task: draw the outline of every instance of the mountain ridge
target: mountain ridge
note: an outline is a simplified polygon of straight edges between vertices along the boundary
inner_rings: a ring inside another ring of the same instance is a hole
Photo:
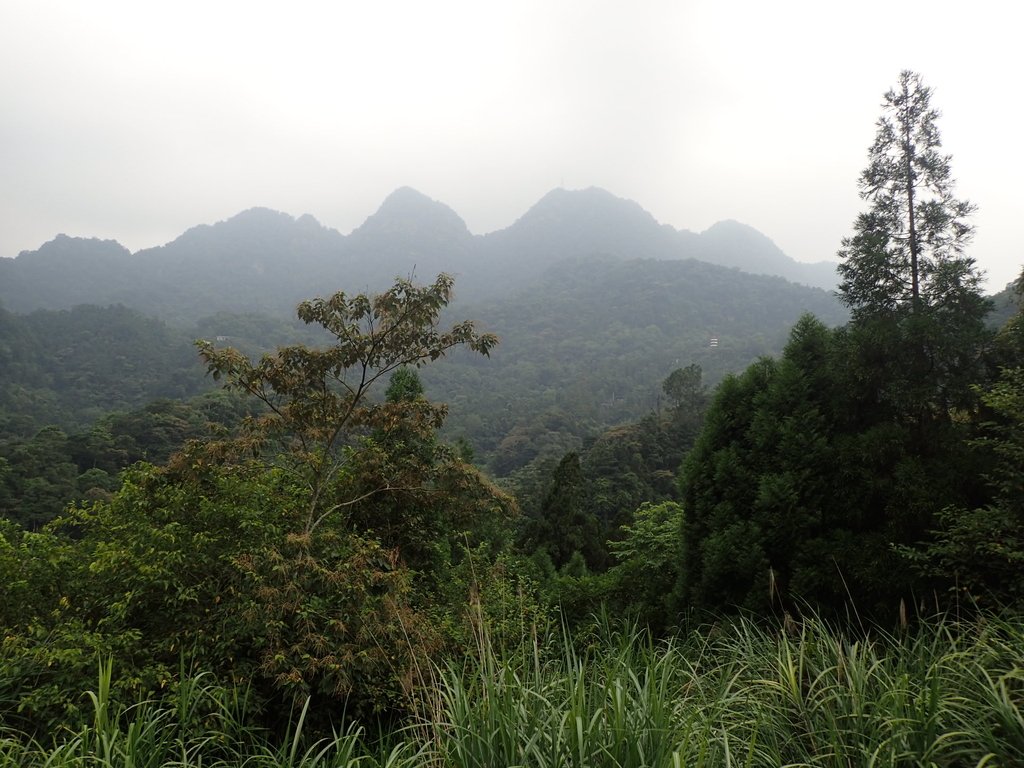
[[[121,302],[172,321],[194,318],[199,311],[245,311],[253,306],[289,314],[297,301],[341,288],[377,290],[387,286],[396,275],[429,279],[440,270],[454,274],[461,293],[493,298],[523,285],[556,260],[602,255],[620,259],[697,260],[739,268],[747,273],[776,275],[797,283],[830,289],[836,284],[835,264],[807,265],[789,258],[765,235],[739,222],[720,222],[699,234],[660,223],[637,202],[620,198],[601,188],[551,190],[506,228],[482,235],[473,235],[453,208],[409,187],[400,187],[386,197],[377,210],[347,236],[306,214],[299,217],[262,207],[250,208],[217,223],[193,226],[168,243],[131,253],[115,241],[58,236],[35,251],[22,251],[15,259],[0,259],[0,304],[15,312]]]

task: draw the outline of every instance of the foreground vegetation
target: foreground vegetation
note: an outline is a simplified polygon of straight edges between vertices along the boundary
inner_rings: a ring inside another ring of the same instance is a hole
[[[873,630],[850,635],[816,618],[783,630],[744,620],[701,628],[676,641],[657,643],[644,633],[603,629],[581,650],[569,638],[530,639],[512,651],[500,653],[481,631],[479,649],[469,662],[435,667],[436,684],[419,693],[418,719],[382,742],[353,723],[328,738],[313,739],[304,729],[316,700],[293,712],[287,732],[275,736],[252,725],[243,715],[245,692],[216,686],[203,674],[182,678],[171,698],[127,705],[112,699],[110,682],[118,663],[101,662],[90,723],[34,742],[7,731],[0,741],[0,766],[333,766],[449,766],[461,768],[504,766],[848,766],[852,765],[1007,766],[1024,762],[1024,623],[991,618],[964,625],[942,618],[893,634]]]

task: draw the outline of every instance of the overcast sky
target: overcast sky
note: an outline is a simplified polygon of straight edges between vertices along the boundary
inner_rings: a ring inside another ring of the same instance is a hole
[[[0,0],[0,256],[36,248],[59,233],[115,239],[133,250],[165,243],[193,225],[221,220],[256,205],[314,217],[346,234],[373,213],[388,193],[405,184],[449,205],[479,234],[508,226],[550,189],[598,186],[636,201],[664,223],[698,232],[727,217],[755,226],[800,261],[831,260],[863,204],[856,192],[884,95],[904,68],[918,71],[933,89],[945,151],[952,153],[958,193],[979,205],[973,253],[995,291],[1018,274],[1023,263],[1021,187],[1024,159],[1016,138],[1024,125],[1021,91],[1023,6],[1008,0],[814,2],[701,0],[520,0],[232,1]]]

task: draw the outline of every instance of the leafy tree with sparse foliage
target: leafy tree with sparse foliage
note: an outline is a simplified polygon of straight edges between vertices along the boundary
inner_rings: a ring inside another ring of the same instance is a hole
[[[680,531],[683,520],[683,507],[675,501],[665,501],[658,503],[644,503],[636,510],[630,523],[621,526],[619,538],[608,543],[616,563],[609,571],[613,601],[622,611],[632,613],[646,626],[658,631],[665,629],[671,595],[678,577],[680,546]]]
[[[486,356],[498,340],[493,334],[478,334],[471,322],[462,322],[443,332],[437,328],[439,314],[451,299],[453,279],[442,274],[433,285],[421,287],[400,278],[391,289],[371,297],[364,294],[349,297],[343,293],[300,303],[297,314],[305,322],[319,324],[336,338],[336,345],[326,349],[311,349],[304,346],[284,347],[254,363],[233,348],[217,350],[210,342],[199,342],[199,350],[214,378],[224,378],[228,386],[254,396],[266,406],[268,412],[246,422],[245,438],[226,446],[256,456],[269,452],[271,459],[299,481],[307,492],[305,533],[312,533],[328,516],[383,493],[418,490],[417,486],[406,486],[399,466],[389,462],[377,451],[392,429],[414,425],[421,430],[439,429],[447,409],[414,397],[396,397],[381,403],[367,398],[373,383],[407,366],[419,366],[462,344]],[[354,456],[375,467],[376,477],[358,476]]]

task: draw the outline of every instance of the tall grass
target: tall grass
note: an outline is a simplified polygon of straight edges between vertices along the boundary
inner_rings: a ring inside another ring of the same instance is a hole
[[[1024,766],[1024,623],[991,619],[966,626],[938,621],[907,634],[861,633],[854,637],[813,618],[787,633],[740,620],[659,644],[640,631],[606,631],[603,643],[578,650],[568,638],[530,639],[517,651],[498,654],[483,631],[474,657],[439,667],[434,688],[423,692],[422,720],[397,733],[387,748],[369,743],[356,725],[327,739],[313,740],[303,730],[310,701],[294,716],[287,737],[275,741],[241,721],[239,694],[205,684],[202,677],[182,680],[175,700],[143,703],[113,712],[109,698],[110,664],[102,664],[92,700],[94,716],[90,727],[58,735],[48,744],[19,740],[14,733],[0,738],[0,766],[50,767],[77,766],[213,766],[371,768],[496,768],[501,766],[627,768],[646,766]]]
[[[649,766],[940,766],[1024,765],[1024,717],[1024,627],[1019,623],[990,621],[966,627],[937,622],[903,637],[879,633],[854,639],[814,618],[789,634],[744,621],[658,645],[639,633],[611,637],[601,649],[580,655],[566,642],[561,655],[544,660],[539,653],[501,660],[485,653],[472,668],[448,666],[442,677],[440,716],[433,724],[437,763],[462,768],[493,766],[605,766],[619,768]]]
[[[330,739],[309,740],[303,730],[309,704],[308,700],[283,739],[272,742],[266,733],[245,723],[240,713],[248,711],[243,693],[206,683],[203,675],[182,677],[174,696],[159,702],[146,701],[115,711],[110,695],[113,664],[109,659],[100,662],[96,691],[89,693],[93,714],[92,722],[82,729],[55,734],[48,744],[21,738],[15,733],[0,734],[0,768],[160,768],[164,766],[179,768],[238,768],[341,768],[380,764],[364,753],[361,730],[354,726]],[[414,754],[412,749],[403,744],[388,757],[393,762]]]

